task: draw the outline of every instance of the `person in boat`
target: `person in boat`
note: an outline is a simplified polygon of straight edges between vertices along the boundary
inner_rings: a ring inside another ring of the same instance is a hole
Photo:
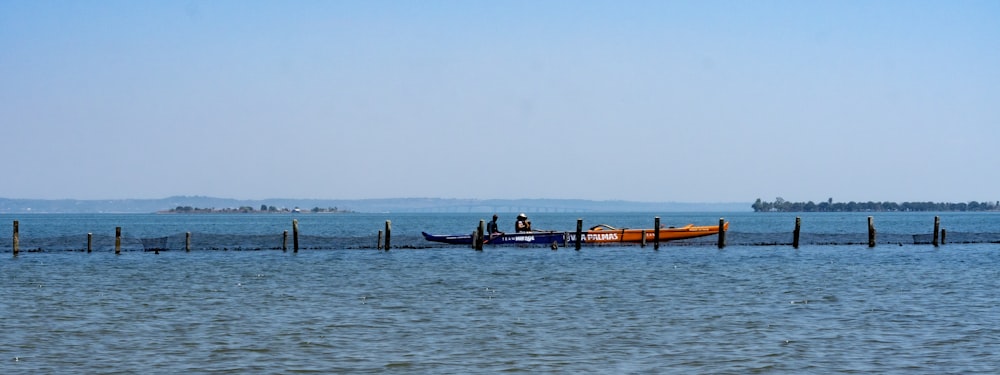
[[[518,215],[515,225],[516,232],[528,232],[532,230],[530,221],[524,213]]]
[[[487,223],[487,233],[490,234],[495,234],[500,233],[497,221],[498,219],[498,215],[494,214],[491,221]]]

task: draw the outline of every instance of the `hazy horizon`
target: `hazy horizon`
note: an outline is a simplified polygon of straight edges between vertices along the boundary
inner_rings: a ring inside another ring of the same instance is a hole
[[[1000,2],[678,1],[426,1],[244,2],[246,1],[129,2],[4,1],[0,3],[0,118],[4,125],[5,182],[0,195],[21,199],[140,199],[200,195],[256,200],[277,196],[310,197],[301,199],[390,199],[394,197],[455,197],[461,199],[570,199],[705,203],[784,199],[790,201],[997,201],[1000,105]]]
[[[395,200],[488,201],[579,201],[598,203],[611,203],[615,202],[636,203],[695,205],[723,205],[750,204],[759,199],[765,202],[772,202],[779,198],[790,203],[806,203],[811,202],[818,203],[830,201],[834,203],[847,203],[851,202],[862,203],[872,202],[881,203],[885,202],[896,203],[922,203],[926,202],[939,203],[967,203],[973,201],[983,203],[1000,202],[1000,200],[945,200],[941,201],[921,200],[873,200],[869,199],[861,200],[839,200],[831,198],[824,199],[786,200],[782,197],[758,197],[750,200],[728,201],[676,201],[672,200],[654,201],[611,199],[545,198],[465,198],[443,197],[393,197],[371,198],[309,198],[287,197],[252,198],[238,198],[219,196],[195,195],[175,195],[166,197],[144,198],[107,198],[87,199],[65,198],[24,198],[0,196],[0,199],[56,201],[66,200],[73,201],[112,201],[145,200],[192,199],[202,199],[265,202],[270,201],[362,201]]]
[[[690,204],[735,204],[752,203],[756,198],[752,200],[730,201],[691,202],[677,201],[640,201],[616,199],[589,199],[567,198],[465,198],[443,197],[391,197],[369,198],[315,198],[283,197],[255,198],[237,198],[221,196],[193,195],[172,195],[174,196],[143,198],[134,198],[130,197],[85,199],[69,198],[27,198],[0,196],[0,199],[23,200],[37,200],[56,201],[61,200],[94,201],[112,200],[116,201],[127,200],[160,200],[176,198],[211,199],[245,201],[290,200],[344,201],[365,200],[460,200],[487,201],[509,201],[548,200],[564,200],[569,201],[576,200],[592,202],[612,202],[619,201],[635,203],[667,203]]]

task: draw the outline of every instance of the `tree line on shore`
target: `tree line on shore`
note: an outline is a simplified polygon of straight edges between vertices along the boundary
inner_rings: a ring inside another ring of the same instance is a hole
[[[767,202],[759,198],[750,206],[756,212],[924,212],[928,211],[943,212],[956,211],[960,212],[977,211],[1000,211],[1000,201],[992,202],[981,202],[973,201],[966,203],[927,202],[857,202],[853,201],[847,202],[833,202],[833,198],[817,203],[812,201],[804,202],[789,202],[778,196],[773,202]]]

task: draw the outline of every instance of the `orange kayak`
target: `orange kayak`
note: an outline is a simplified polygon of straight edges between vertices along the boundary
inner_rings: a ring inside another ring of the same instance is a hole
[[[644,234],[646,242],[651,243],[654,241],[656,234],[654,229],[639,229],[615,228],[605,224],[602,224],[591,228],[583,233],[583,242],[589,243],[642,242]],[[660,228],[659,235],[660,241],[666,241],[679,240],[713,235],[717,235],[719,231],[719,225],[709,226],[696,226],[690,224],[680,227]],[[729,222],[724,222],[723,227],[724,232],[728,230]],[[575,233],[569,233],[570,242],[575,240]]]

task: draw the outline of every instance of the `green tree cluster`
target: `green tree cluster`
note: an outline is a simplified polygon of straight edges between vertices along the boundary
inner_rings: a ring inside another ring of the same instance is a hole
[[[992,202],[981,202],[973,201],[966,203],[920,202],[857,202],[853,201],[847,202],[833,202],[833,197],[817,204],[812,201],[804,202],[789,202],[778,196],[773,202],[768,202],[758,198],[750,207],[756,212],[925,212],[930,211],[939,212],[996,211],[1000,210],[1000,201]]]

